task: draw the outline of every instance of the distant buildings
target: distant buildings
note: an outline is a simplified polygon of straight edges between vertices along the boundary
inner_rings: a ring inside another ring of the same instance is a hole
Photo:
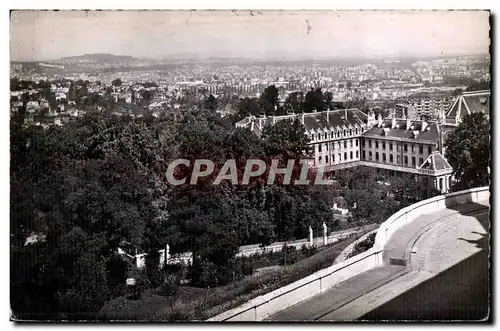
[[[395,112],[394,117],[400,119],[415,119],[416,115],[416,113],[415,109],[412,105],[408,104],[397,104],[395,107]]]
[[[452,104],[453,100],[453,97],[429,97],[427,98],[410,99],[409,103],[414,109],[415,115],[420,119],[437,119],[438,115],[444,111],[448,110]]]

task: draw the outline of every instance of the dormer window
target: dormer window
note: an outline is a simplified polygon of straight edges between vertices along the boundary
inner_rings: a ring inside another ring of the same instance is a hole
[[[487,98],[485,97],[480,97],[479,100],[481,104],[486,104]]]
[[[321,138],[319,133],[317,136],[317,140],[320,140]]]

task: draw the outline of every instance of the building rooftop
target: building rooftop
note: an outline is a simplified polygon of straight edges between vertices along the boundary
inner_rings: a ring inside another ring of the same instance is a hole
[[[364,133],[363,136],[380,138],[385,136],[389,139],[396,140],[414,141],[434,143],[439,139],[438,123],[434,122],[417,121],[413,120],[410,121],[398,119],[390,120],[385,119],[378,123],[373,127]],[[409,128],[407,128],[407,123],[411,124]],[[394,128],[391,127],[395,124]]]
[[[314,113],[305,113],[279,116],[259,117],[250,116],[236,123],[236,127],[248,127],[256,134],[260,136],[264,127],[269,123],[273,123],[274,124],[280,121],[287,120],[293,121],[297,119],[302,123],[307,131],[317,132],[325,129],[346,128],[364,125],[367,123],[368,115],[355,108],[351,109],[333,110]]]
[[[446,113],[447,122],[456,121],[461,118],[466,114],[476,113],[480,112],[484,112],[488,113],[490,109],[490,90],[483,91],[465,92],[457,98],[450,108]]]
[[[433,152],[424,162],[419,168],[420,169],[429,169],[438,171],[443,170],[452,170],[452,168],[445,158],[438,152]]]
[[[359,110],[357,109],[344,109],[342,110],[337,110],[321,112],[318,113],[304,114],[304,118],[303,123],[307,131],[317,131],[323,129],[330,129],[346,127],[353,127],[356,125],[360,126],[367,123],[367,115]]]

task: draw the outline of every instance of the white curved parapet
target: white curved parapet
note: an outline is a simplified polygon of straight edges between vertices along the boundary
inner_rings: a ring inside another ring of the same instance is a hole
[[[377,233],[375,240],[374,248],[383,249],[385,245],[395,231],[404,225],[412,221],[418,217],[425,214],[430,214],[439,210],[445,209],[449,206],[481,201],[488,200],[490,195],[489,187],[481,187],[442,195],[421,201],[404,208],[394,214],[387,220],[381,224]]]
[[[489,200],[490,195],[489,187],[482,187],[438,196],[417,203],[402,209],[393,215],[380,226],[376,236],[374,246],[367,251],[292,283],[262,296],[257,297],[234,309],[225,312],[206,321],[262,321],[267,317],[315,296],[352,277],[382,265],[383,261],[382,255],[384,246],[396,230],[411,222],[421,215],[428,214],[459,204]]]

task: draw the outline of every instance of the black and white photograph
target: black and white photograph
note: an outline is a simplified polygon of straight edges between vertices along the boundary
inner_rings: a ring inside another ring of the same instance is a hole
[[[207,323],[242,322],[488,322],[492,317],[490,218],[491,154],[492,12],[485,10],[38,10],[10,10],[10,74],[9,165],[10,322],[203,322]]]

